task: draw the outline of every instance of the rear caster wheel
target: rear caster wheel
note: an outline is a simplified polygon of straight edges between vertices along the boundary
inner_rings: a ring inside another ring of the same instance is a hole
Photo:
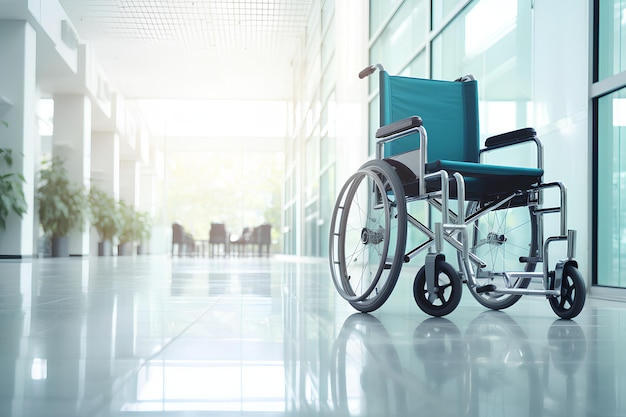
[[[439,317],[444,316],[452,312],[458,305],[461,299],[462,291],[462,283],[459,275],[450,264],[442,260],[437,260],[435,268],[435,276],[436,298],[431,302],[427,291],[426,274],[425,267],[421,267],[415,279],[413,289],[415,301],[420,309],[429,315]]]

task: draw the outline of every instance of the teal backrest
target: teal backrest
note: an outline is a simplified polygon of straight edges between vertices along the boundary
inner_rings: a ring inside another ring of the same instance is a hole
[[[477,81],[459,82],[434,80],[395,76],[390,76],[384,71],[380,71],[380,120],[381,126],[412,116],[420,116],[428,135],[428,161],[443,160],[479,162],[479,130]],[[419,148],[419,141],[415,134],[386,144],[384,150],[384,157],[396,155]]]

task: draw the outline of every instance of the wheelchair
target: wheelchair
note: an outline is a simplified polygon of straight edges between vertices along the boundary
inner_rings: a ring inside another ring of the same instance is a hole
[[[345,183],[338,194],[332,214],[329,236],[329,260],[331,274],[336,291],[358,311],[371,312],[381,307],[389,297],[398,279],[402,266],[421,254],[425,261],[417,273],[413,285],[413,295],[418,308],[432,316],[443,316],[453,312],[460,302],[464,283],[478,303],[490,309],[498,310],[510,307],[524,295],[545,296],[557,316],[564,319],[576,317],[584,306],[586,294],[585,284],[575,259],[576,231],[567,228],[567,198],[565,185],[560,182],[543,182],[543,147],[534,128],[525,128],[487,138],[483,150],[479,145],[477,81],[470,74],[451,82],[389,75],[381,64],[366,67],[358,76],[364,79],[379,70],[380,126],[376,133],[376,157],[362,165]],[[494,151],[529,146],[533,148],[532,167],[481,164],[481,158]],[[555,241],[566,247],[566,256],[549,269],[549,248]],[[559,218],[558,223],[545,224],[558,231],[544,239],[544,218]],[[422,207],[415,216],[408,212],[408,204]],[[454,253],[457,268],[446,260],[446,253]]]

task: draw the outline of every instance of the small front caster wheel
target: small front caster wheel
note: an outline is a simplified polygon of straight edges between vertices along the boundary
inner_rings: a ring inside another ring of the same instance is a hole
[[[584,281],[581,274],[577,268],[571,264],[567,264],[563,269],[563,273],[561,289],[561,295],[557,297],[553,297],[549,298],[550,305],[555,313],[562,319],[571,319],[577,316],[581,311],[584,305],[586,296],[586,290]]]
[[[436,296],[431,302],[427,291],[426,274],[425,267],[422,267],[417,274],[414,282],[413,291],[415,300],[419,308],[429,315],[439,317],[444,316],[452,312],[458,305],[461,299],[462,291],[462,283],[459,275],[450,264],[442,260],[437,260],[435,268],[435,286]]]

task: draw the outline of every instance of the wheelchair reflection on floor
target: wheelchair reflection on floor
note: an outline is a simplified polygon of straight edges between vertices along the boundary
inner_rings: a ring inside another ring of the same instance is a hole
[[[543,147],[534,129],[526,128],[487,138],[483,150],[479,146],[477,81],[470,75],[447,81],[391,76],[378,64],[366,68],[359,75],[362,79],[379,70],[380,127],[376,133],[377,142],[376,158],[365,163],[348,179],[339,192],[331,218],[329,256],[332,278],[338,293],[356,309],[363,312],[371,312],[382,306],[389,297],[397,281],[403,264],[424,253],[425,263],[416,275],[413,287],[414,298],[420,309],[431,316],[445,316],[459,305],[464,282],[474,298],[485,307],[496,310],[508,308],[525,295],[546,296],[553,311],[561,318],[570,319],[580,314],[585,301],[586,289],[575,258],[576,231],[567,228],[567,198],[565,185],[560,182],[543,182]],[[484,164],[480,160],[488,153],[531,143],[535,149],[536,163],[531,167]],[[438,214],[436,223],[424,222],[407,212],[407,203],[421,202]],[[550,244],[560,241],[566,244],[566,256],[552,265],[548,258]],[[557,233],[544,239],[544,216],[550,214],[559,219]],[[415,248],[407,248],[407,230],[411,226],[425,237]],[[454,264],[444,256],[444,245],[453,249],[457,258]],[[547,190],[554,190],[558,204],[543,196]]]

